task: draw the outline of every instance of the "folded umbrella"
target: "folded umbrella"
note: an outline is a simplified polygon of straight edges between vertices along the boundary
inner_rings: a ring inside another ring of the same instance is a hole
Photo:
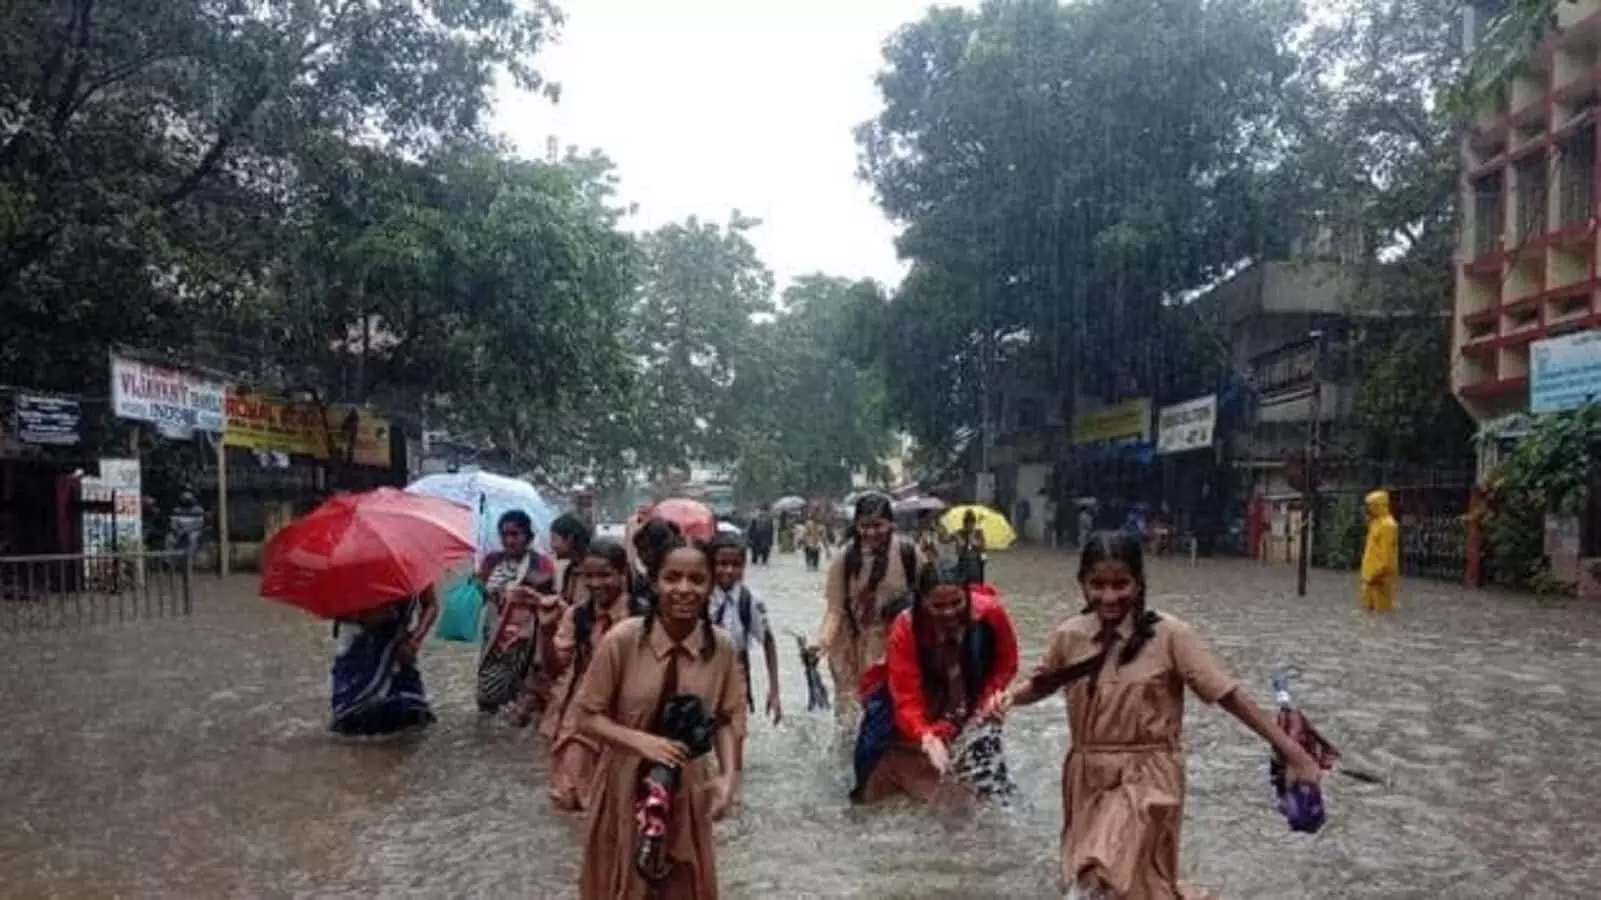
[[[1369,773],[1342,765],[1340,751],[1321,734],[1295,705],[1289,691],[1288,677],[1281,673],[1273,675],[1272,683],[1278,708],[1276,717],[1278,725],[1324,769],[1334,771],[1353,779],[1370,783],[1383,783],[1383,779]],[[1289,785],[1287,779],[1287,765],[1282,756],[1275,751],[1270,762],[1270,782],[1274,788],[1280,810],[1294,832],[1317,833],[1325,821],[1325,810],[1320,789],[1312,785]]]
[[[276,532],[263,553],[260,593],[264,597],[283,602],[324,618],[336,619],[356,615],[418,593],[434,584],[452,565],[471,560],[474,550],[474,513],[466,507],[440,499],[409,494],[389,487],[365,493],[338,495]]]
[[[799,635],[792,635],[797,644],[806,679],[808,692],[807,711],[827,710],[830,706],[828,690],[819,671],[819,655],[808,647],[804,638]]]

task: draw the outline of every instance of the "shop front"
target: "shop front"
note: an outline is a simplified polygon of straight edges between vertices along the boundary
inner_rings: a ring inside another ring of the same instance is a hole
[[[389,421],[358,407],[342,404],[324,405],[263,395],[242,389],[229,390],[226,403],[227,422],[223,438],[227,463],[222,476],[227,503],[227,550],[230,566],[255,569],[263,544],[289,520],[309,510],[330,493],[404,485],[404,472],[395,468],[394,436]],[[219,473],[210,474],[214,486]]]

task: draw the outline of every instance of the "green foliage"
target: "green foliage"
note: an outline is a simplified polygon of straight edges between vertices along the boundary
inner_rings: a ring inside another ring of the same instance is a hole
[[[1367,517],[1362,495],[1354,492],[1347,492],[1339,495],[1329,514],[1321,521],[1315,550],[1320,565],[1343,570],[1354,570],[1360,565],[1366,537]]]
[[[657,474],[670,467],[686,468],[693,462],[721,462],[733,459],[738,415],[727,399],[733,385],[745,368],[760,366],[759,354],[752,348],[754,317],[772,313],[773,276],[757,256],[748,234],[760,223],[735,212],[724,226],[692,218],[646,234],[640,242],[641,276],[624,323],[629,352],[638,363],[638,389],[634,397],[632,437],[640,465]]]
[[[292,245],[301,172],[331,145],[383,146],[398,159],[429,152],[442,138],[479,136],[495,79],[503,71],[527,87],[542,84],[528,63],[556,18],[544,3],[517,5],[494,0],[316,0],[246,4],[220,0],[69,1],[6,4],[0,18],[6,39],[0,43],[0,118],[7,126],[0,148],[0,321],[0,368],[29,371],[39,384],[71,389],[89,387],[112,339],[215,363],[259,357],[252,344],[207,328],[258,301],[266,283],[296,263],[282,251]]]
[[[729,403],[742,425],[736,433],[735,490],[742,500],[759,501],[787,493],[839,495],[849,489],[852,473],[862,469],[879,478],[875,470],[890,444],[882,381],[877,370],[854,361],[864,351],[862,325],[881,315],[885,302],[878,285],[813,274],[800,278],[785,291],[776,316],[754,325],[750,339],[752,365],[745,366],[730,390]]]
[[[938,8],[900,31],[887,45],[879,85],[886,108],[859,131],[862,168],[887,213],[906,225],[900,250],[914,262],[911,275],[892,303],[883,330],[888,394],[897,417],[923,445],[949,446],[982,418],[984,385],[1022,353],[1042,361],[1046,380],[1103,395],[1154,388],[1163,353],[1156,323],[1165,298],[1206,282],[1293,231],[1264,215],[1276,149],[1259,139],[1274,120],[1276,98],[1293,68],[1286,41],[1296,17],[1293,4],[1262,0],[1221,3],[1109,0],[1062,4],[1047,0],[987,3],[979,12]]]
[[[1591,445],[1601,430],[1601,405],[1592,404],[1578,410],[1535,417],[1528,433],[1519,439],[1508,456],[1502,460],[1491,478],[1491,501],[1484,519],[1486,549],[1492,573],[1501,582],[1519,585],[1534,585],[1549,568],[1544,549],[1544,519],[1547,513],[1578,515],[1588,483]]]

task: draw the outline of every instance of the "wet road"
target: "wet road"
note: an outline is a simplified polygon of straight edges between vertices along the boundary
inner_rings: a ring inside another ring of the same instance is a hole
[[[571,897],[580,823],[551,813],[544,793],[542,748],[535,734],[477,720],[471,704],[471,650],[431,643],[423,667],[441,724],[419,741],[404,745],[346,745],[325,737],[327,628],[251,597],[249,581],[210,583],[192,618],[0,638],[0,897]],[[1371,620],[1352,610],[1349,577],[1314,572],[1314,597],[1295,600],[1291,569],[1222,562],[1153,566],[1152,604],[1194,622],[1261,701],[1272,666],[1294,664],[1308,713],[1356,759],[1395,776],[1392,790],[1330,779],[1331,824],[1315,839],[1289,835],[1270,803],[1263,748],[1223,714],[1193,704],[1189,721],[1190,783],[1182,861],[1189,879],[1232,900],[1348,898],[1582,898],[1601,880],[1601,806],[1590,787],[1601,752],[1601,607],[1468,593],[1427,582],[1407,582],[1393,618]],[[1053,895],[1065,720],[1057,699],[1017,713],[1008,725],[1010,760],[1030,802],[1023,810],[945,822],[912,807],[851,809],[844,799],[849,777],[828,716],[805,714],[800,670],[788,643],[781,663],[791,720],[754,729],[741,811],[718,832],[725,898],[1045,898]],[[1025,638],[1025,665],[1031,665],[1051,625],[1077,608],[1068,556],[1021,552],[998,556],[992,567]],[[752,576],[781,628],[809,630],[819,617],[818,581],[791,556]]]

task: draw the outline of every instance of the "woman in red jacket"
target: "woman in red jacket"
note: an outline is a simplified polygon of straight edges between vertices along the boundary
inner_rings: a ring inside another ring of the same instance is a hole
[[[884,662],[865,673],[862,680],[864,716],[856,751],[857,784],[851,799],[869,803],[898,792],[928,802],[962,802],[974,796],[1005,798],[1014,790],[1004,764],[999,721],[990,715],[995,702],[1016,674],[1019,666],[1016,631],[996,592],[987,585],[965,583],[929,564],[920,569],[915,599],[910,608],[895,616],[888,630]]]

